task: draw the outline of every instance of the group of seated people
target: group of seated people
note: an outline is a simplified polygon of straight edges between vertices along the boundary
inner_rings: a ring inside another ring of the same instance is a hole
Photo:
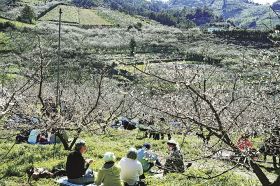
[[[44,145],[47,144],[51,144],[60,143],[61,142],[59,137],[58,136],[55,130],[51,129],[53,130],[46,131],[42,131],[38,129],[32,129],[31,131],[25,134],[25,135],[27,134],[29,135],[24,138],[26,138],[28,143],[31,144],[40,144]],[[62,136],[65,141],[68,141],[68,137],[65,131],[60,131],[61,136]],[[20,136],[22,138],[23,135],[21,135],[16,137],[17,141],[21,141],[19,139]]]
[[[50,144],[50,141],[48,139],[48,134],[40,133],[37,137],[37,143],[42,144]]]
[[[174,140],[169,140],[167,143],[168,149],[170,153],[166,160],[164,165],[161,164],[156,154],[152,153],[150,143],[145,143],[138,151],[134,148],[129,149],[125,157],[122,158],[119,163],[116,163],[116,158],[113,152],[106,152],[103,157],[104,163],[103,167],[99,171],[96,176],[92,170],[88,169],[90,164],[94,161],[91,159],[84,159],[82,155],[87,151],[87,148],[85,142],[81,141],[75,144],[75,151],[70,153],[68,156],[66,164],[66,170],[69,183],[78,184],[86,184],[95,183],[96,185],[111,186],[132,186],[141,185],[143,179],[145,179],[144,173],[149,172],[154,165],[155,165],[164,170],[164,174],[171,173],[180,172],[180,173],[185,171],[185,167],[183,157],[178,145]],[[188,164],[189,167],[192,164]]]
[[[27,130],[23,131],[19,134],[16,137],[16,142],[20,143],[23,142],[27,142],[31,144],[50,144],[55,143],[55,134],[53,133],[49,134],[46,132],[41,132],[40,130],[34,129],[32,130]]]

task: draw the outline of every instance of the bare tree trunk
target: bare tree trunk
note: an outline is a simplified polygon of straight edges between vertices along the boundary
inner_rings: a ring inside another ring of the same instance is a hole
[[[73,146],[74,146],[78,138],[79,137],[75,137],[70,145],[68,150],[72,150]]]
[[[268,178],[267,177],[258,165],[251,160],[250,159],[250,164],[252,168],[254,173],[255,173],[259,180],[262,184],[264,186],[270,186],[271,184]],[[279,179],[279,180],[280,182],[280,178],[279,178],[280,176],[278,178],[276,181]],[[278,184],[274,185],[276,186]]]
[[[69,150],[69,146],[68,141],[65,140],[63,136],[60,132],[57,132],[56,134],[58,138],[59,138],[63,145],[65,150]]]
[[[276,180],[273,184],[270,185],[272,186],[279,186],[280,184],[280,176],[278,176]]]
[[[38,38],[39,47],[40,55],[40,73],[39,88],[38,97],[42,105],[42,108],[45,109],[46,109],[45,107],[43,97],[42,99],[43,80],[44,76],[43,78],[43,72],[44,68],[43,63],[43,57],[41,45],[41,41],[39,35]]]
[[[57,137],[59,138],[63,145],[65,150],[71,151],[76,142],[79,137],[79,135],[81,132],[81,130],[79,130],[77,135],[72,141],[70,145],[69,145],[68,141],[66,141],[61,133],[59,132],[56,133]]]

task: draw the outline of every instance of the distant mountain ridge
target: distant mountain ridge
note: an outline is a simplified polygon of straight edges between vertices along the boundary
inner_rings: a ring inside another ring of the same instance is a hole
[[[278,23],[280,26],[280,20],[275,12],[280,15],[280,0],[276,1],[272,6],[271,4],[272,10],[269,5],[262,5],[252,2],[252,0],[171,0],[167,1],[157,0],[61,0],[47,1],[47,5],[33,2],[35,1],[18,0],[14,6],[8,6],[10,0],[0,0],[0,15],[13,19],[18,16],[17,14],[24,3],[32,6],[35,12],[41,12],[38,10],[45,10],[47,6],[54,6],[51,4],[67,2],[76,6],[80,6],[88,8],[92,7],[101,6],[124,12],[133,15],[140,15],[157,21],[164,25],[173,26],[184,28],[192,27],[193,25],[202,26],[208,23],[219,22],[223,20],[225,21],[229,21],[235,25],[242,28],[250,28],[273,29]]]
[[[235,24],[239,26],[248,28],[249,27],[253,28],[258,27],[271,26],[271,24],[280,24],[280,21],[275,14],[268,5],[261,5],[248,0],[171,0],[168,2],[169,8],[174,9],[186,7],[191,8],[206,8],[211,10],[217,15],[222,17],[226,20],[232,20]],[[280,13],[280,0],[279,0],[273,4],[272,7],[276,12],[279,11]]]
[[[275,2],[274,2],[272,6],[274,8],[272,9],[279,10],[280,10],[280,0],[279,0]]]
[[[97,2],[103,2],[103,5],[108,5],[119,10],[124,10],[130,12],[137,8],[137,12],[142,12],[142,14],[146,10],[157,12],[169,10],[175,11],[179,9],[180,11],[184,8],[191,9],[206,9],[208,10],[218,17],[222,17],[226,21],[230,21],[236,25],[243,28],[255,28],[272,29],[276,24],[280,24],[280,20],[277,16],[272,10],[269,5],[263,5],[255,3],[251,0],[172,0],[166,1],[156,0],[90,0]],[[279,0],[272,5],[273,9],[280,14],[280,0]],[[73,0],[76,1],[84,1],[82,0]],[[174,15],[176,16],[176,12]],[[125,8],[118,8],[123,7]],[[213,19],[210,20],[213,21]]]
[[[280,24],[280,21],[276,14],[271,9],[269,5],[263,5],[255,3],[251,0],[172,0],[166,1],[156,0],[95,0],[98,1],[103,1],[103,4],[106,4],[112,7],[125,7],[124,9],[129,12],[136,7],[139,7],[138,12],[142,9],[148,9],[146,10],[157,12],[169,10],[175,11],[179,9],[181,10],[184,8],[191,9],[195,9],[199,8],[208,10],[218,17],[222,17],[226,21],[230,21],[236,25],[243,28],[257,28],[272,29],[276,24]],[[275,11],[280,13],[280,0],[279,0],[272,5],[272,6]]]

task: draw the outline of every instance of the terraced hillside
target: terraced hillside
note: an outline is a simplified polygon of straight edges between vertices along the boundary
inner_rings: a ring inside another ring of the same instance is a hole
[[[150,142],[154,150],[164,164],[169,154],[166,144],[167,139],[155,140],[144,137],[145,133],[140,130],[127,131],[110,127],[118,116],[144,119],[155,116],[155,127],[160,126],[160,117],[165,117],[173,123],[177,113],[180,123],[183,118],[184,125],[173,130],[173,138],[180,144],[186,165],[190,162],[194,164],[183,174],[162,174],[163,170],[154,167],[151,173],[146,173],[146,183],[151,186],[195,186],[257,186],[261,184],[246,163],[232,161],[217,152],[229,149],[229,145],[223,142],[224,135],[213,136],[211,130],[207,131],[209,126],[216,130],[216,121],[204,100],[206,96],[218,111],[225,106],[229,111],[221,115],[225,130],[235,145],[240,135],[255,130],[259,134],[251,138],[254,149],[259,149],[268,136],[269,125],[276,121],[268,119],[275,117],[272,108],[278,115],[280,106],[279,81],[280,74],[279,49],[273,42],[260,40],[266,32],[236,30],[236,32],[209,33],[200,28],[184,29],[166,26],[140,16],[134,16],[104,7],[98,7],[89,9],[59,4],[63,1],[49,0],[45,5],[44,0],[21,0],[20,3],[26,3],[34,9],[37,16],[43,11],[42,17],[31,24],[26,24],[8,19],[0,18],[0,23],[10,21],[16,26],[0,29],[0,167],[0,186],[9,186],[28,185],[26,172],[31,166],[51,169],[54,167],[65,168],[65,163],[68,152],[62,144],[48,145],[15,144],[15,137],[23,127],[37,127],[43,130],[55,127],[62,130],[66,128],[70,140],[76,137],[85,140],[89,148],[84,157],[95,159],[90,168],[97,172],[104,163],[102,159],[104,152],[111,151],[115,153],[118,161],[124,156],[130,147],[140,148],[145,142]],[[61,97],[66,113],[58,119],[46,116],[43,110],[44,100],[55,100],[58,73],[61,81]],[[272,169],[272,157],[268,157],[267,162],[262,162],[264,156],[260,155],[257,160],[264,173],[273,181],[279,176],[279,169]],[[61,48],[58,54],[58,20],[60,7],[63,12],[62,17]],[[33,185],[53,186],[57,184],[54,179],[31,180]],[[195,101],[199,97],[187,88],[192,76],[196,78],[192,86],[203,99]],[[198,124],[184,117],[189,115],[193,118],[201,118],[205,125]],[[22,122],[12,121],[14,114],[24,117]],[[11,94],[15,96],[8,105],[7,110],[2,110]],[[234,124],[230,123],[232,116],[241,112],[238,119]],[[234,99],[241,101],[228,106],[224,103]],[[9,8],[11,15],[23,6]],[[202,114],[196,115],[196,103],[200,108]],[[95,100],[99,100],[99,91],[101,100],[93,111]],[[243,102],[246,107],[252,106],[249,111],[243,112]],[[32,121],[38,117],[41,123],[37,125]],[[235,96],[242,96],[246,96],[244,101]],[[23,85],[29,85],[22,89],[18,89]],[[236,79],[236,85],[230,82]],[[248,13],[248,20],[253,18]],[[59,72],[57,65],[59,60]]]
[[[95,9],[85,9],[72,6],[63,5],[59,5],[44,16],[38,20],[45,21],[58,21],[59,15],[59,9],[61,9],[63,13],[62,16],[62,21],[64,22],[77,24],[84,25],[97,25],[108,26],[113,24],[98,14],[99,11]]]

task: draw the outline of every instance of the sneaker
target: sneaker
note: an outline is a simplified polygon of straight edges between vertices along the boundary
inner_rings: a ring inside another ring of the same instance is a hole
[[[192,165],[192,163],[188,163],[186,167],[187,168],[191,167]]]

